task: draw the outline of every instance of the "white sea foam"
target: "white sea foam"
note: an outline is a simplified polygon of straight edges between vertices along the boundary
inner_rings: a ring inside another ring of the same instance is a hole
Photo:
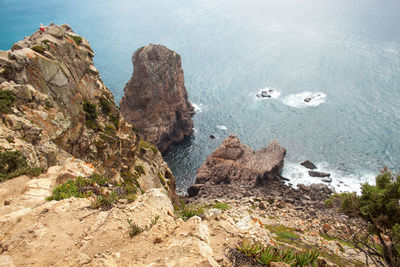
[[[274,99],[278,98],[281,94],[281,92],[275,89],[269,88],[268,87],[257,91],[256,95],[257,99],[270,99],[270,98]],[[262,92],[264,91],[271,97],[262,97]]]
[[[201,103],[200,104],[192,103],[192,105],[194,108],[196,113],[201,113],[205,107],[205,105]]]
[[[314,107],[318,106],[321,104],[325,102],[327,97],[325,93],[319,92],[312,92],[306,91],[304,92],[290,95],[285,97],[282,101],[284,104],[293,107],[297,108]],[[309,102],[304,101],[308,98]]]
[[[311,177],[309,174],[309,169],[306,168],[298,163],[285,162],[284,168],[282,172],[282,176],[291,180],[286,183],[292,183],[295,188],[297,184],[303,184],[308,185],[314,183],[323,183],[334,188],[336,192],[354,192],[360,193],[361,191],[360,187],[361,183],[368,182],[371,184],[374,183],[374,174],[370,173],[354,174],[344,174],[339,171],[330,169],[328,163],[322,163],[316,164],[317,168],[316,171],[326,172],[331,174],[330,178],[332,179],[332,183],[326,183],[322,182],[322,178],[318,177]]]
[[[227,130],[227,127],[223,125],[217,125],[217,128],[225,131]]]

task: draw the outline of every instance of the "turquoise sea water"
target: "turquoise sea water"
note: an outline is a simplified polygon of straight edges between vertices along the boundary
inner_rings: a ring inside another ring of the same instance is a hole
[[[298,163],[306,159],[313,161],[323,170],[332,172],[333,184],[340,190],[357,189],[360,181],[371,180],[383,165],[398,170],[400,161],[400,0],[231,0],[211,1],[207,0],[163,1],[159,0],[115,1],[92,0],[82,1],[56,1],[0,0],[0,49],[7,50],[15,42],[33,33],[42,21],[46,26],[52,22],[59,24],[67,23],[79,34],[89,40],[96,55],[94,61],[106,85],[110,88],[118,103],[123,93],[123,87],[132,74],[131,54],[138,48],[149,43],[161,43],[182,55],[186,84],[190,101],[196,105],[198,111],[194,118],[196,133],[181,144],[173,147],[165,157],[177,178],[178,188],[182,189],[193,183],[196,169],[229,133],[237,134],[243,142],[257,149],[268,144],[271,139],[277,138],[287,150],[284,174],[294,182],[318,182],[319,178],[310,178]],[[264,88],[276,89],[281,95],[271,99],[256,99],[255,94]],[[319,99],[307,105],[302,100],[311,93],[321,94]],[[215,135],[216,139],[210,140],[209,134]]]

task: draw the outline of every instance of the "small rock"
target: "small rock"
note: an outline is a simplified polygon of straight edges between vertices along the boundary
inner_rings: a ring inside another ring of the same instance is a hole
[[[14,46],[11,47],[11,51],[14,52],[14,51],[23,49],[23,48],[20,44],[16,43],[12,45]]]
[[[326,178],[323,178],[322,181],[324,182],[331,183],[332,182],[332,178],[328,178],[330,177]]]
[[[83,253],[79,253],[78,256],[78,258],[77,259],[80,265],[86,264],[90,262],[91,260],[91,259],[87,254]]]
[[[261,210],[265,210],[266,208],[266,204],[263,202],[259,202],[259,207]]]
[[[308,102],[307,103],[311,101],[313,99],[310,97],[308,97],[304,99],[304,102]]]
[[[308,160],[305,161],[303,161],[303,162],[299,164],[311,170],[317,169],[318,168],[314,165],[316,164],[314,164]]]
[[[330,174],[325,172],[315,171],[309,171],[309,175],[312,177],[330,177]]]
[[[276,205],[276,207],[281,209],[285,207],[286,205],[286,203],[282,201],[279,201]]]
[[[212,139],[215,139],[215,136],[214,135],[210,135],[211,140]]]
[[[322,230],[326,233],[333,229],[333,227],[331,225],[327,224],[323,224],[322,226]]]

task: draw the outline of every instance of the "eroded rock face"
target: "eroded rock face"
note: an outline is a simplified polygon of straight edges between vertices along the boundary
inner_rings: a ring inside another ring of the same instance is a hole
[[[143,134],[145,139],[155,144],[161,152],[166,151],[171,144],[181,141],[184,137],[192,134],[193,130],[193,123],[191,117],[194,113],[194,110],[188,99],[187,91],[184,85],[184,79],[180,56],[164,46],[152,44],[141,48],[134,53],[132,60],[134,67],[134,71],[132,77],[124,89],[124,96],[120,102],[121,113],[127,121],[134,124]]]
[[[272,141],[269,145],[256,152],[247,146],[241,143],[237,136],[231,135],[223,141],[223,143],[210,155],[199,169],[198,169],[196,177],[196,184],[203,184],[209,182],[217,184],[220,183],[228,183],[232,180],[237,180],[252,184],[261,183],[266,180],[275,178],[282,171],[286,149],[280,146],[277,140]]]
[[[38,31],[13,45],[11,50],[0,52],[0,92],[2,96],[0,108],[0,153],[8,151],[19,151],[26,159],[27,167],[41,167],[46,169],[52,166],[63,165],[69,157],[75,157],[93,165],[96,171],[110,178],[121,179],[121,172],[135,172],[135,168],[143,169],[143,174],[138,181],[144,191],[156,187],[162,187],[169,191],[171,197],[175,197],[175,181],[167,165],[156,148],[141,145],[141,136],[121,117],[111,92],[103,83],[93,62],[94,53],[86,40],[72,31],[67,24],[60,26],[46,26],[44,32]],[[69,178],[70,174],[66,174],[58,180],[62,182]],[[7,96],[15,101],[2,100]],[[4,103],[8,103],[8,111]]]

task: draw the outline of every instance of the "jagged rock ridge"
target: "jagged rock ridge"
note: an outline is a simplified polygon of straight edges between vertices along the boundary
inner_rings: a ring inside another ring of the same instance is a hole
[[[282,171],[286,149],[280,146],[277,140],[272,141],[269,145],[256,152],[249,147],[241,143],[237,136],[230,134],[223,142],[205,161],[197,171],[196,178],[196,184],[189,188],[189,195],[195,195],[201,189],[203,184],[208,183],[212,183],[216,184],[223,183],[228,183],[233,180],[237,180],[245,183],[256,184],[262,183],[266,180],[276,178],[278,174]]]
[[[134,66],[134,71],[130,80],[124,88],[124,95],[120,102],[121,114],[125,117],[127,121],[134,124],[143,134],[145,138],[156,145],[161,152],[165,152],[172,143],[180,142],[184,137],[192,134],[193,130],[193,123],[191,117],[194,113],[194,109],[188,100],[188,96],[184,83],[184,79],[180,56],[176,53],[161,45],[155,45],[151,44],[137,50],[132,57],[132,61]]]

